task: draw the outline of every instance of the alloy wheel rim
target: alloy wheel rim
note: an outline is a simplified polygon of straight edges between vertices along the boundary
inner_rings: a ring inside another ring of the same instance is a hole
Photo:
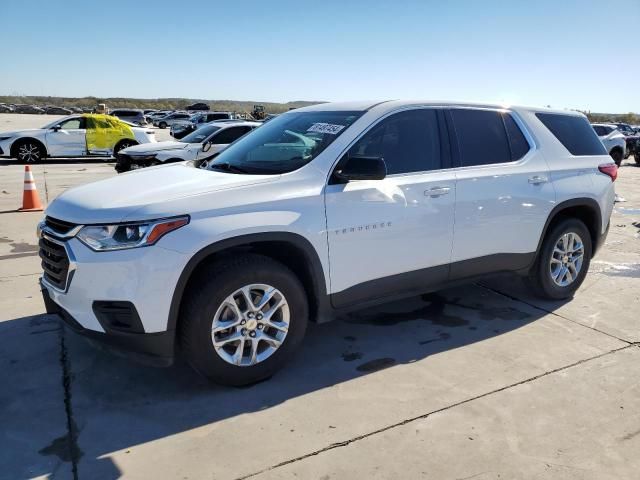
[[[212,342],[217,355],[228,363],[241,367],[255,365],[264,361],[275,353],[283,343],[287,335],[290,322],[290,310],[285,297],[279,290],[272,286],[264,284],[249,284],[235,291],[224,300],[214,315],[211,333]]]
[[[568,232],[560,236],[555,245],[552,254],[549,265],[549,270],[552,280],[557,286],[566,287],[573,283],[579,275],[584,261],[584,244],[580,236],[576,233],[572,232]]]
[[[40,159],[40,151],[38,146],[34,144],[28,143],[20,146],[18,151],[18,155],[21,161],[24,161],[28,163],[32,163]]]

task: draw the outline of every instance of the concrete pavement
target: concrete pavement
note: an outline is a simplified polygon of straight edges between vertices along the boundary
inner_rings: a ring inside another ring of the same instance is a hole
[[[637,310],[640,305],[640,169],[628,162],[621,168],[617,189],[629,201],[617,204],[607,245],[594,261],[586,283],[571,302],[547,303],[530,297],[517,278],[497,278],[353,314],[329,324],[312,325],[302,349],[288,367],[270,380],[241,390],[208,385],[182,363],[166,370],[143,367],[103,352],[61,328],[53,317],[45,316],[37,285],[39,265],[33,232],[41,214],[12,213],[22,185],[22,166],[0,161],[0,212],[0,239],[0,478],[182,479],[285,478],[481,478],[637,478],[640,435],[639,330]],[[56,161],[33,168],[42,200],[50,201],[68,186],[114,175],[113,166],[102,162]]]

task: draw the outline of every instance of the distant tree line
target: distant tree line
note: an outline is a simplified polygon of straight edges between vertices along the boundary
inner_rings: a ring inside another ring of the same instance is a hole
[[[50,106],[69,107],[92,108],[101,103],[106,104],[108,108],[133,108],[167,110],[182,109],[191,104],[200,102],[208,104],[213,111],[227,111],[250,112],[256,104],[264,105],[266,113],[281,113],[293,108],[316,104],[321,102],[294,101],[285,103],[250,101],[216,100],[174,98],[142,99],[114,97],[105,98],[95,97],[84,97],[80,98],[70,97],[28,96],[0,96],[0,103],[15,104],[27,104],[39,106]]]
[[[640,124],[640,115],[631,112],[624,114],[613,114],[601,113],[583,112],[588,118],[591,122],[600,122],[607,123],[605,122],[627,123],[632,125],[636,125]]]

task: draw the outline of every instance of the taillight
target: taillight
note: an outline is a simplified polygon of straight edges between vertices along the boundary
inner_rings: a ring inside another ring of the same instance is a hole
[[[604,164],[599,166],[598,169],[600,172],[605,174],[609,176],[613,182],[617,179],[618,169],[618,167],[613,163],[609,164]]]

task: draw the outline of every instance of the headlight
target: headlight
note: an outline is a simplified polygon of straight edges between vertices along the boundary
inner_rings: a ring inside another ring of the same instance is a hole
[[[105,225],[90,225],[83,227],[77,235],[78,239],[94,251],[106,251],[127,249],[153,245],[164,235],[189,223],[189,216],[143,222],[135,222],[123,224]]]

